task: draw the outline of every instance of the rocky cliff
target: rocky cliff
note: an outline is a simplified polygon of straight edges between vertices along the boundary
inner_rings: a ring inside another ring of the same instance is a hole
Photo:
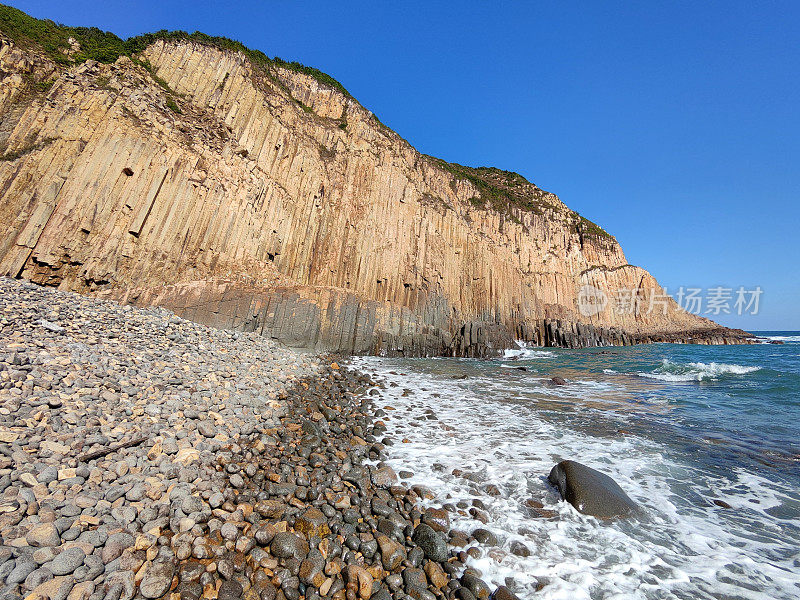
[[[69,59],[82,48],[73,38],[60,57],[7,35],[0,42],[0,271],[6,275],[137,304],[160,304],[187,318],[215,326],[260,332],[290,345],[352,353],[477,356],[494,353],[520,339],[543,345],[581,346],[661,340],[730,343],[744,341],[744,335],[681,311],[672,301],[649,312],[650,294],[662,291],[650,273],[628,264],[617,240],[517,174],[491,169],[471,169],[423,155],[386,127],[339,86],[315,71],[276,61],[255,61],[251,55],[188,36],[154,37],[142,50],[106,63]],[[618,311],[613,301],[594,310],[579,310],[578,293],[587,285],[610,298],[620,289],[633,290],[639,309]]]

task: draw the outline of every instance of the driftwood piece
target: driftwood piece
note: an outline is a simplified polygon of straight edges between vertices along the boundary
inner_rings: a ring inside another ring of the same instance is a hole
[[[140,444],[146,440],[148,436],[144,436],[127,441],[115,444],[93,451],[84,454],[77,457],[78,462],[86,462],[106,455],[115,452],[120,449],[132,447]]]

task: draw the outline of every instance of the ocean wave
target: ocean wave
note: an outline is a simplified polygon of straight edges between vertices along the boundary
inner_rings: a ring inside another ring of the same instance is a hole
[[[523,360],[541,358],[551,358],[555,356],[554,352],[545,350],[530,348],[526,346],[524,342],[516,341],[518,348],[510,349],[506,349],[504,352],[503,358],[508,359],[519,359]]]
[[[408,369],[403,377],[395,372],[397,361],[358,357],[353,363],[389,385],[380,389],[380,400],[397,409],[384,419],[389,437],[402,438],[385,460],[395,471],[414,465],[410,483],[429,487],[437,498],[423,501],[423,507],[481,499],[489,523],[480,523],[464,511],[451,513],[452,527],[469,531],[481,526],[496,535],[497,547],[481,547],[484,555],[467,559],[467,566],[478,569],[490,586],[505,585],[510,577],[519,596],[555,600],[603,597],[646,598],[645,590],[656,589],[668,597],[711,597],[706,591],[717,590],[721,596],[763,600],[796,598],[792,539],[785,539],[800,523],[795,517],[784,523],[771,513],[797,496],[777,482],[745,472],[725,478],[676,461],[663,445],[636,435],[607,436],[586,434],[545,418],[531,407],[497,400],[503,394],[487,393],[505,385],[502,379],[475,379],[477,390],[446,386],[447,380]],[[575,456],[613,477],[646,512],[647,520],[605,523],[579,513],[562,500],[543,479],[558,459]],[[752,368],[734,365],[702,365],[706,370],[729,371]],[[697,364],[666,363],[660,367],[703,370]],[[511,549],[520,542],[532,551],[529,557],[516,555]],[[715,498],[736,510],[724,511],[709,499]],[[503,491],[498,497],[487,493],[488,483]],[[406,387],[416,393],[404,396]],[[438,419],[427,419],[432,410]]]
[[[700,381],[718,378],[725,375],[743,375],[760,370],[760,366],[745,366],[736,364],[691,362],[686,364],[676,363],[664,358],[661,366],[650,372],[639,372],[638,376],[670,382],[677,382]]]
[[[759,337],[758,339],[767,341],[779,341],[793,343],[800,343],[800,335],[776,335],[774,336],[769,336]]]

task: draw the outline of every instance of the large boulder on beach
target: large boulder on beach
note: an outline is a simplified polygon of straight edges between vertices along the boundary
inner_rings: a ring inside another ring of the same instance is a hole
[[[556,487],[563,499],[570,503],[581,513],[604,519],[609,519],[628,516],[636,512],[637,506],[633,501],[611,477],[580,463],[570,460],[565,460],[554,466],[548,477],[549,482]]]

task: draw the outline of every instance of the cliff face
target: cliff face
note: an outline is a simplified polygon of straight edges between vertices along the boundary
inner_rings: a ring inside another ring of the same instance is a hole
[[[664,340],[734,343],[743,336],[680,310],[673,302],[648,314],[649,293],[662,291],[649,272],[628,264],[617,240],[568,209],[560,200],[514,174],[488,169],[468,169],[422,155],[346,94],[308,74],[275,64],[253,65],[244,55],[187,40],[155,41],[134,61],[124,56],[111,65],[89,61],[77,66],[59,67],[45,55],[3,39],[0,50],[0,273],[40,283],[140,304],[161,304],[188,318],[212,325],[260,332],[294,346],[358,353],[488,355],[521,339],[540,344],[574,346]],[[579,290],[588,284],[612,298],[618,289],[636,290],[640,311],[617,312],[612,301],[596,314],[583,315],[577,304]]]

